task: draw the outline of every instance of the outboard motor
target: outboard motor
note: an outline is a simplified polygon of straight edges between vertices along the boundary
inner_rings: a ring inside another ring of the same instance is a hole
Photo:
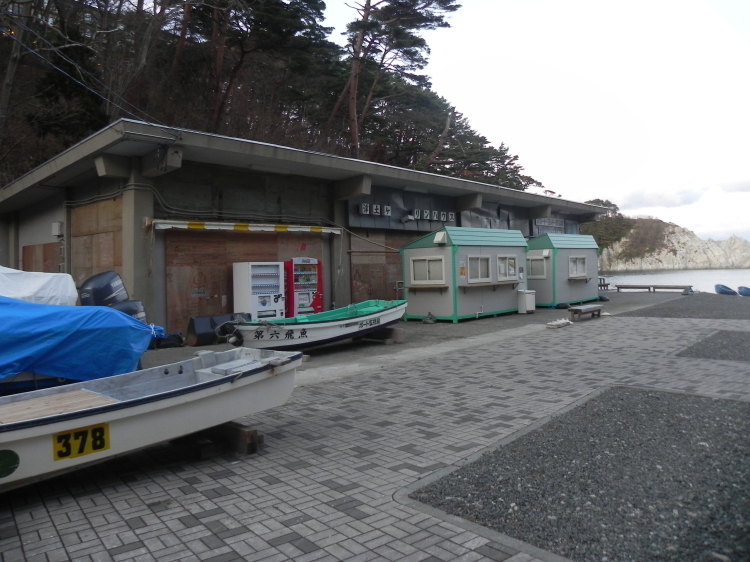
[[[108,271],[92,276],[82,283],[78,290],[81,303],[82,306],[108,306],[128,300],[129,296],[122,280],[119,275],[112,271]]]
[[[146,324],[146,315],[145,310],[141,301],[124,300],[126,301],[116,302],[108,307],[113,309],[118,310]]]

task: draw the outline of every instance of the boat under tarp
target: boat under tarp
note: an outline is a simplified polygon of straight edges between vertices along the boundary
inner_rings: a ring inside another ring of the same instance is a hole
[[[0,266],[0,296],[6,297],[38,304],[65,305],[71,306],[75,305],[78,299],[78,294],[75,283],[71,275],[62,273],[26,272]]]
[[[153,337],[163,337],[163,328],[150,326],[122,312],[106,307],[84,307],[36,304],[0,296],[0,387],[6,387],[13,382],[14,377],[28,373],[76,381],[86,381],[134,371],[142,354],[146,351]]]

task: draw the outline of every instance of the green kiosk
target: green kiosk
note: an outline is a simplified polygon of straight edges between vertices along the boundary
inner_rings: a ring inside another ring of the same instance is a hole
[[[505,230],[453,227],[447,226],[404,245],[400,250],[404,279],[404,297],[408,302],[404,320],[419,320],[431,315],[438,320],[457,322],[463,320],[508,313],[519,312],[520,300],[517,292],[526,288],[525,270],[527,243],[522,233],[517,230]],[[533,312],[533,303],[530,309],[522,312]]]
[[[537,307],[549,307],[561,304],[579,303],[598,300],[598,263],[599,247],[591,235],[545,234],[528,241],[527,266],[528,288],[535,291]]]

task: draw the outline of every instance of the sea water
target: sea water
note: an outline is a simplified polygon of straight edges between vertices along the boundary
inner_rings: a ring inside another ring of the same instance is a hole
[[[715,285],[720,284],[727,286],[736,291],[739,286],[750,287],[750,269],[710,269],[708,270],[671,270],[648,272],[627,272],[605,275],[606,282],[610,284],[610,289],[614,289],[616,284],[661,285],[692,285],[694,291],[715,293]]]

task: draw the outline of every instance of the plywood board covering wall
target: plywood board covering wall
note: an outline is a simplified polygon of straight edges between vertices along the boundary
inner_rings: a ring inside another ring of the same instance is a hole
[[[236,262],[268,262],[285,261],[294,257],[311,257],[323,260],[323,246],[328,240],[319,234],[297,233],[260,233],[169,230],[165,232],[166,265],[167,331],[186,333],[190,316],[211,316],[231,313],[233,309],[233,296],[232,264]]]
[[[61,254],[62,248],[62,243],[58,242],[25,246],[22,249],[23,271],[34,272],[59,273],[59,264],[64,262]]]
[[[122,200],[118,198],[71,209],[71,273],[77,286],[93,275],[106,271],[113,271],[122,275]]]

